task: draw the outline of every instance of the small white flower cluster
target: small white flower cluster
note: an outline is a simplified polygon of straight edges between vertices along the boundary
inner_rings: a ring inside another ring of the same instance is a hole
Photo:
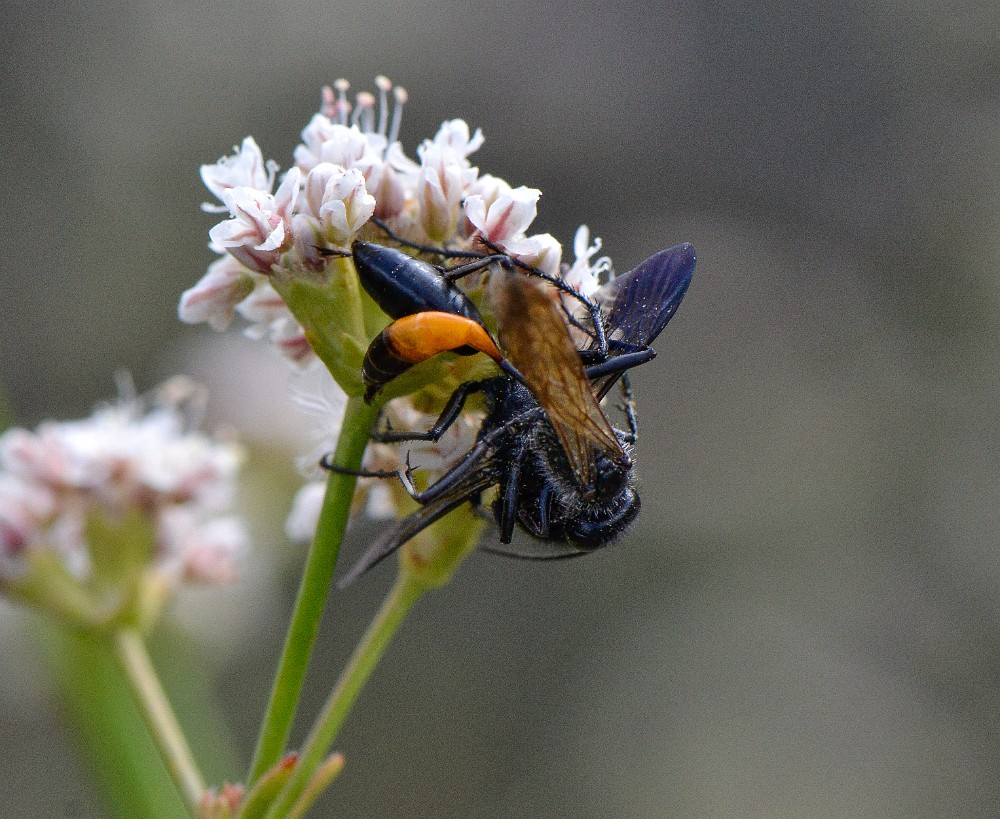
[[[181,296],[179,318],[188,323],[208,322],[215,330],[227,328],[236,312],[251,323],[247,334],[272,341],[289,359],[304,364],[314,357],[302,331],[268,280],[271,275],[308,276],[322,270],[328,260],[319,249],[347,250],[360,229],[375,214],[406,240],[456,249],[483,249],[477,242],[482,238],[522,261],[553,275],[560,274],[586,295],[596,290],[598,275],[610,267],[607,258],[591,261],[601,243],[590,244],[586,226],[579,229],[574,246],[576,259],[572,266],[561,266],[562,245],[550,234],[525,234],[536,215],[539,189],[513,186],[474,167],[468,159],[483,143],[483,136],[459,119],[443,122],[436,135],[417,147],[417,162],[406,156],[397,137],[407,93],[379,76],[379,98],[366,92],[357,93],[353,109],[346,96],[348,85],[343,79],[324,91],[323,106],[301,133],[302,141],[294,151],[295,165],[285,173],[274,192],[278,165],[265,161],[253,137],[247,137],[233,155],[201,168],[203,182],[222,205],[204,204],[206,211],[228,212],[230,217],[210,230],[211,248],[222,255],[199,282]]]
[[[321,282],[331,258],[323,250],[347,251],[361,230],[370,242],[388,238],[368,222],[374,215],[405,241],[455,250],[481,251],[491,245],[551,275],[558,275],[586,296],[597,290],[600,275],[611,271],[608,258],[594,258],[601,247],[584,225],[576,233],[573,265],[561,264],[562,247],[551,234],[526,234],[537,213],[539,189],[513,186],[474,167],[469,158],[485,141],[460,118],[443,122],[434,137],[419,144],[415,161],[406,155],[398,138],[406,92],[383,77],[377,77],[378,96],[361,91],[350,104],[344,79],[323,90],[322,107],[301,132],[302,142],[294,149],[294,165],[279,179],[277,164],[267,161],[251,136],[234,153],[200,169],[203,182],[221,204],[203,204],[204,210],[229,216],[210,230],[211,248],[222,255],[196,285],[181,295],[179,317],[187,323],[205,322],[218,331],[227,328],[237,313],[248,322],[247,335],[268,340],[300,368],[311,385],[306,395],[300,388],[300,404],[321,420],[317,446],[299,462],[303,472],[314,479],[300,490],[285,528],[294,540],[307,540],[313,533],[324,491],[316,467],[320,456],[333,450],[347,397],[323,368],[316,388],[318,362],[304,332],[272,283],[299,277]],[[437,444],[417,445],[422,468],[445,471],[449,455],[456,457],[473,443],[478,425],[464,418]],[[432,421],[401,401],[386,409],[395,429],[416,428]],[[369,485],[366,510],[374,517],[392,516],[396,508],[384,484]],[[392,469],[399,466],[398,452],[372,446],[365,463],[368,468]]]
[[[187,580],[215,583],[233,579],[237,558],[247,544],[247,534],[240,519],[224,515],[233,500],[236,473],[243,456],[235,444],[217,441],[190,429],[189,413],[197,394],[192,384],[177,378],[158,391],[155,401],[133,399],[98,408],[90,418],[68,422],[44,422],[36,431],[14,428],[0,436],[0,585],[17,582],[27,572],[33,551],[45,550],[58,555],[69,574],[86,583],[93,567],[86,531],[90,516],[97,513],[114,522],[138,512],[153,525],[154,568],[172,581]]]

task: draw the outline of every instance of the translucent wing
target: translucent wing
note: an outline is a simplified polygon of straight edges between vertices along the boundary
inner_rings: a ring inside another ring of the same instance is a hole
[[[591,486],[595,477],[595,453],[602,452],[616,462],[628,461],[621,444],[600,408],[558,305],[542,282],[519,273],[495,268],[490,280],[490,298],[498,319],[499,337],[506,355],[523,376],[526,383],[546,413],[582,486]]]
[[[598,290],[593,299],[602,307],[605,318],[604,324],[607,337],[613,343],[609,351],[611,356],[650,346],[675,313],[691,281],[696,263],[695,250],[690,244],[685,243],[658,252],[641,263],[634,269],[613,279]],[[618,374],[597,379],[594,385],[598,395],[603,396],[617,379]]]
[[[445,491],[406,517],[396,522],[370,545],[359,560],[336,582],[339,589],[345,588],[356,580],[369,569],[390,555],[424,529],[461,504],[474,498],[495,484],[484,462],[483,468],[470,471],[463,479],[456,482]],[[447,480],[446,474],[441,480]]]

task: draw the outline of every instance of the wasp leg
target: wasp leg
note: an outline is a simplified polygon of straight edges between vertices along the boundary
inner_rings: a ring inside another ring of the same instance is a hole
[[[445,432],[457,419],[463,408],[465,402],[469,396],[482,390],[487,381],[474,381],[461,384],[452,394],[439,417],[429,430],[425,432],[408,432],[388,430],[373,433],[372,440],[378,443],[395,443],[413,441],[424,441],[437,442]]]
[[[423,491],[418,490],[412,481],[412,470],[410,466],[408,455],[406,469],[397,473],[407,493],[419,504],[426,505],[433,502],[456,486],[472,472],[479,467],[480,460],[488,453],[489,447],[484,441],[480,441],[474,446],[446,473],[439,480]]]
[[[424,253],[440,256],[444,258],[466,258],[483,256],[488,255],[474,252],[458,251],[418,243],[401,236],[391,229],[381,218],[372,216],[370,221],[378,226],[389,238],[403,246]]]
[[[539,408],[534,408],[514,419],[508,421],[480,438],[473,447],[440,478],[423,492],[417,490],[412,480],[412,474],[407,457],[407,469],[399,472],[399,477],[406,490],[414,500],[423,505],[433,502],[442,495],[448,492],[481,466],[481,462],[490,452],[496,440],[508,432],[511,426],[517,424],[531,425],[544,412]]]
[[[637,439],[637,424],[633,394],[628,374],[627,372],[622,375],[620,386],[623,399],[622,410],[625,414],[628,422],[629,432],[624,438],[625,442],[633,445]]]
[[[624,355],[634,355],[635,359],[626,359],[626,368],[630,368],[641,364],[655,356],[655,351],[651,357],[648,351],[652,349],[647,346],[641,346],[630,344],[614,339],[608,339],[608,345],[609,351],[616,351],[615,361],[619,361]],[[607,355],[602,355],[596,347],[592,346],[579,352],[580,360],[587,366],[598,364],[607,364],[609,359]]]
[[[591,343],[595,343],[597,332],[594,328],[585,326],[567,307],[565,301],[564,294],[560,294],[560,305],[567,323],[572,327],[578,330],[591,339]],[[611,341],[607,340],[607,343],[610,347]],[[602,327],[603,325],[603,316],[602,318]]]
[[[627,353],[599,363],[587,366],[585,370],[588,377],[592,380],[600,377],[622,373],[654,358],[657,353],[651,348],[646,348],[633,352]]]
[[[503,490],[500,513],[498,516],[500,524],[500,543],[509,544],[512,538],[514,526],[517,516],[517,493],[520,481],[521,463],[524,451],[524,446],[521,442],[512,460],[512,466]]]
[[[375,478],[393,478],[398,477],[398,470],[377,470],[351,469],[337,465],[332,462],[332,453],[327,453],[320,460],[319,464],[321,468],[331,472],[358,477]]]
[[[551,486],[546,486],[541,492],[539,500],[539,519],[538,536],[543,539],[548,539],[550,530],[550,521],[551,503],[553,494]]]

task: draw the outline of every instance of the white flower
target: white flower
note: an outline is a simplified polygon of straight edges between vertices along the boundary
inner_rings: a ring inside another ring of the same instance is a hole
[[[253,338],[261,338],[266,336],[269,329],[273,324],[280,321],[293,320],[289,309],[281,297],[270,284],[265,282],[256,287],[253,292],[237,305],[236,310],[241,316],[251,323],[251,327],[246,329],[246,336]]]
[[[313,218],[316,234],[336,246],[348,245],[356,232],[371,218],[377,200],[366,190],[364,177],[358,168],[345,169],[341,166],[325,162],[315,166],[308,174],[302,192],[302,209]]]
[[[193,510],[181,507],[165,509],[158,521],[157,539],[165,555],[161,568],[176,581],[190,581],[206,584],[225,584],[233,582],[237,576],[237,567],[246,549],[247,537],[245,525],[241,519],[234,517],[218,517],[205,521]]]
[[[302,172],[294,166],[287,174],[275,194],[249,187],[233,187],[222,191],[222,198],[233,218],[217,224],[208,234],[214,247],[224,249],[252,270],[267,274],[280,259],[280,251],[286,246],[286,235],[290,235],[291,208],[297,198]]]
[[[468,157],[482,146],[484,139],[480,129],[476,129],[475,133],[470,136],[470,130],[468,124],[463,119],[454,119],[443,122],[433,140],[435,145],[451,149],[464,159]]]
[[[476,196],[481,197],[487,209],[497,200],[500,196],[510,194],[512,190],[511,186],[503,179],[489,174],[481,174],[469,188],[469,197]]]
[[[291,510],[285,521],[285,532],[290,540],[297,543],[309,543],[314,536],[325,495],[326,482],[322,480],[314,480],[303,485],[296,494],[293,500]]]
[[[224,192],[235,187],[244,187],[271,192],[278,165],[272,161],[264,162],[262,154],[254,139],[247,136],[235,155],[223,157],[215,164],[201,166],[200,174],[205,185],[221,202],[225,203]],[[225,212],[228,206],[203,203],[202,209],[211,212]]]
[[[417,163],[405,156],[401,145],[397,142],[392,142],[387,149],[383,164],[371,166],[365,173],[366,184],[370,192],[376,197],[376,215],[383,219],[395,217],[403,211],[408,199],[412,197],[412,192],[419,170]]]
[[[582,225],[577,229],[574,239],[574,249],[575,261],[564,274],[564,281],[587,297],[593,295],[600,286],[600,278],[611,271],[611,260],[606,256],[598,258],[592,262],[591,258],[600,251],[602,244],[600,239],[596,237],[590,244],[590,231],[586,225]]]
[[[215,330],[223,330],[231,323],[236,306],[254,291],[256,281],[252,273],[232,256],[227,255],[220,258],[210,265],[206,273],[197,284],[182,294],[178,310],[180,321],[191,324],[206,322]]]
[[[462,201],[478,175],[478,168],[472,168],[462,154],[449,146],[424,142],[419,151],[421,165],[417,183],[416,197],[420,210],[420,219],[424,231],[431,241],[440,244],[445,242],[456,233]]]
[[[341,80],[337,85],[339,98],[330,87],[323,90],[324,103],[322,111],[314,116],[302,133],[302,142],[294,151],[295,162],[305,174],[321,163],[336,164],[347,170],[356,169],[362,173],[368,190],[376,199],[376,214],[381,218],[391,218],[402,212],[410,188],[418,170],[417,164],[405,156],[398,139],[403,107],[408,96],[402,87],[392,88],[392,84],[384,77],[378,77],[379,105],[377,120],[374,113],[375,99],[369,93],[358,94],[354,115],[349,126],[348,117],[351,107],[346,98],[347,83]],[[395,103],[390,113],[388,93],[391,89]]]
[[[303,474],[312,477],[322,474],[319,467],[320,459],[334,450],[339,435],[347,403],[347,396],[326,369],[317,362],[311,366],[305,367],[293,375],[291,385],[294,400],[300,411],[308,417],[313,425],[312,437],[314,442],[309,451],[297,459],[297,466]]]
[[[348,126],[333,122],[322,114],[315,114],[301,134],[303,142],[294,151],[295,164],[306,174],[319,164],[326,163],[338,165],[346,169],[355,168],[364,169],[376,164],[381,164],[385,147],[385,136],[376,135],[366,135],[356,126]]]
[[[372,484],[368,488],[365,506],[365,513],[371,520],[391,520],[399,514],[399,507],[388,484],[383,480]]]
[[[540,190],[522,186],[515,189],[499,192],[488,207],[482,195],[474,194],[467,197],[464,203],[465,214],[469,221],[478,231],[481,236],[496,245],[504,247],[508,241],[523,237],[525,231],[533,221],[537,213],[537,203],[541,194]]]
[[[301,366],[306,365],[315,360],[315,352],[309,343],[304,331],[293,319],[286,322],[279,322],[273,325],[269,336],[271,340],[286,359],[295,364]]]
[[[47,519],[52,515],[56,507],[56,498],[51,489],[43,485],[22,480],[12,475],[0,472],[0,578],[16,577],[24,571],[23,556],[26,551],[36,546],[39,540]]]
[[[245,336],[254,339],[265,339],[274,344],[286,359],[297,364],[305,364],[314,359],[314,352],[306,339],[303,329],[295,320],[286,304],[270,284],[262,283],[236,307],[236,311],[251,324],[244,329]]]
[[[562,248],[559,242],[550,234],[538,234],[524,238],[507,240],[504,245],[504,249],[509,253],[525,263],[553,276],[559,275]]]

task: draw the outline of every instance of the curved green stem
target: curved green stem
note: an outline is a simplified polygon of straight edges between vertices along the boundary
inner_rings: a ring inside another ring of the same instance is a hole
[[[192,816],[196,814],[205,789],[204,781],[155,671],[140,633],[129,628],[116,631],[113,637],[116,653],[137,704],[159,749],[171,777],[183,798]]]
[[[248,780],[250,786],[280,760],[289,735],[349,515],[356,480],[354,476],[331,472],[314,540],[308,555],[288,632],[255,752]],[[349,400],[333,460],[335,465],[354,470],[359,468],[378,411],[356,397]]]
[[[278,819],[285,816],[309,783],[314,772],[323,761],[358,694],[376,666],[389,643],[412,607],[428,586],[421,578],[403,570],[399,575],[392,589],[352,655],[348,664],[326,702],[305,742],[293,776],[267,814],[268,819]]]

